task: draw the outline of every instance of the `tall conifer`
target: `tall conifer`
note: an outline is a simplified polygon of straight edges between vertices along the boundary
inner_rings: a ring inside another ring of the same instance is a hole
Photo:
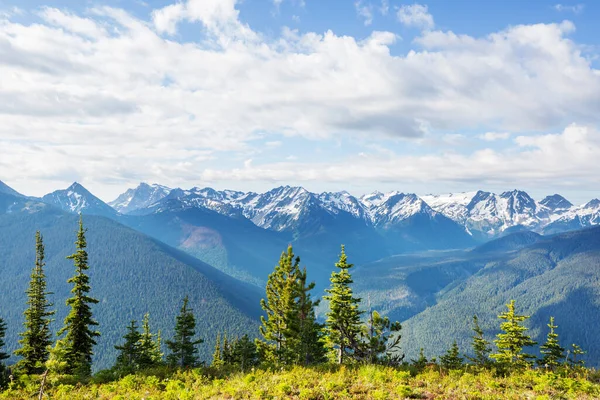
[[[19,335],[23,338],[19,342],[22,347],[15,351],[16,355],[23,357],[17,364],[17,368],[25,374],[32,374],[41,373],[45,368],[45,364],[49,356],[49,347],[52,343],[52,335],[49,328],[51,321],[50,317],[56,312],[49,310],[52,305],[48,300],[46,296],[52,293],[46,291],[46,280],[44,270],[45,263],[44,246],[42,236],[39,231],[36,234],[36,256],[35,265],[32,272],[29,286],[26,292],[28,297],[27,303],[29,307],[24,311],[25,320],[24,325],[25,331]]]
[[[484,333],[479,324],[477,315],[473,315],[473,328],[474,334],[472,337],[472,341],[473,357],[466,357],[470,361],[476,366],[480,368],[484,368],[490,365],[491,361],[489,357],[491,351],[490,342],[484,338]]]
[[[295,304],[298,293],[298,281],[300,258],[294,255],[292,246],[288,246],[287,252],[283,252],[278,263],[268,278],[266,288],[266,299],[261,299],[261,305],[267,316],[261,316],[260,332],[264,340],[258,342],[260,351],[265,359],[271,362],[281,364],[292,363],[294,358],[293,348],[299,344],[294,342],[294,330],[297,326],[297,311]]]
[[[542,359],[538,360],[538,364],[547,368],[554,369],[561,364],[565,357],[564,353],[565,349],[559,345],[558,334],[554,331],[557,327],[554,323],[554,317],[550,317],[550,323],[547,325],[550,330],[547,336],[546,342],[540,346],[540,351],[543,355]]]
[[[100,336],[100,333],[92,328],[99,324],[94,320],[90,304],[98,304],[98,300],[87,295],[90,291],[89,276],[85,273],[89,268],[87,251],[86,231],[83,226],[82,216],[80,216],[76,245],[76,252],[66,258],[73,260],[76,272],[67,282],[73,284],[72,293],[73,297],[67,299],[66,304],[72,308],[64,321],[64,327],[58,332],[59,336],[66,332],[65,343],[67,367],[65,372],[85,377],[91,374],[93,347],[96,343],[94,338]]]
[[[183,305],[178,316],[176,318],[175,333],[173,339],[165,342],[171,352],[167,357],[167,362],[172,366],[176,366],[182,368],[192,368],[197,366],[199,362],[197,345],[203,343],[203,339],[194,339],[196,322],[193,312],[188,306],[189,300],[187,295],[183,301]]]
[[[498,318],[504,320],[500,327],[504,333],[499,333],[495,342],[498,349],[498,353],[492,354],[491,357],[496,360],[500,367],[506,370],[527,368],[533,364],[534,356],[523,352],[524,347],[532,346],[536,344],[526,333],[527,328],[521,324],[530,317],[528,316],[515,314],[515,301],[511,300],[507,307],[507,312],[499,314]]]
[[[131,373],[139,369],[139,360],[141,352],[140,343],[141,335],[135,320],[132,320],[127,328],[127,332],[123,337],[126,342],[122,345],[115,345],[114,348],[119,351],[114,368],[124,373]]]
[[[144,369],[153,367],[159,365],[163,362],[163,354],[161,350],[160,333],[159,331],[156,335],[151,332],[149,318],[149,314],[146,313],[143,318],[142,325],[142,330],[139,341],[140,352],[139,357],[139,365],[140,369]]]
[[[351,286],[353,282],[349,269],[354,265],[348,263],[344,246],[342,246],[339,260],[335,265],[339,270],[339,272],[333,272],[330,279],[331,284],[329,289],[325,289],[328,295],[323,297],[329,301],[329,310],[326,322],[327,344],[330,350],[332,357],[340,364],[344,363],[347,357],[352,354],[353,350],[359,348],[360,344],[359,336],[362,330],[360,318],[362,313],[359,309],[359,304],[361,299],[354,296]]]

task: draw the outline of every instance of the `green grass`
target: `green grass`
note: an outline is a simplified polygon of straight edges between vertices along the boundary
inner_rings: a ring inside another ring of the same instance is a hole
[[[201,369],[161,376],[129,375],[115,382],[80,384],[62,384],[50,378],[50,386],[44,397],[50,399],[147,399],[311,399],[519,399],[600,399],[600,385],[596,383],[597,375],[594,371],[583,371],[569,376],[532,370],[506,377],[498,377],[487,371],[479,373],[460,371],[444,372],[433,366],[418,374],[413,374],[406,368],[395,368],[379,366],[345,367],[327,366],[310,368],[297,367],[287,370],[270,371],[259,369],[243,374],[239,373],[219,378],[211,369]],[[36,377],[22,379],[19,389],[8,390],[0,395],[0,399],[27,399],[36,398],[40,380]]]

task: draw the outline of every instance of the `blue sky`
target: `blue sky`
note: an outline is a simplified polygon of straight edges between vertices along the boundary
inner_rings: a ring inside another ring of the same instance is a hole
[[[107,201],[141,180],[179,187],[204,186],[260,191],[284,184],[301,185],[313,191],[346,190],[356,194],[379,190],[398,190],[420,194],[456,191],[525,189],[537,198],[559,191],[576,203],[600,196],[597,156],[600,146],[598,123],[600,112],[599,33],[600,4],[594,2],[510,1],[431,1],[427,2],[300,0],[70,1],[0,0],[0,169],[0,179],[26,194],[39,195],[77,180]]]

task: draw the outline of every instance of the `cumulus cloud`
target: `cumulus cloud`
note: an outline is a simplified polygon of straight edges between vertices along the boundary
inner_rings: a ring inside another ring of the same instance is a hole
[[[403,5],[398,9],[397,14],[398,20],[403,24],[410,27],[415,27],[421,29],[431,29],[435,26],[433,17],[428,11],[428,6],[415,3],[411,5]]]
[[[235,0],[188,0],[153,11],[151,21],[142,20],[118,8],[98,7],[80,15],[53,8],[41,9],[42,23],[24,24],[8,18],[0,22],[0,74],[3,78],[0,93],[0,179],[57,179],[82,175],[92,182],[172,181],[256,175],[253,179],[291,176],[284,168],[295,164],[261,165],[256,159],[249,169],[216,168],[212,160],[232,163],[258,141],[271,142],[296,137],[313,140],[367,137],[373,139],[438,137],[457,141],[460,137],[443,135],[478,129],[491,132],[541,132],[576,121],[594,127],[600,115],[600,75],[569,35],[575,29],[573,23],[518,25],[479,38],[446,31],[424,31],[414,44],[419,47],[404,54],[392,54],[390,48],[399,36],[391,32],[374,32],[364,39],[338,35],[332,31],[300,33],[286,28],[278,38],[267,39],[240,20]],[[390,169],[426,179],[422,168],[429,159],[432,167],[444,169],[437,177],[451,179],[473,177],[472,164],[501,163],[504,155],[482,148],[469,156],[452,154],[383,160],[381,165],[367,153],[359,168],[331,165],[307,166],[304,178],[340,179],[354,177],[393,179]],[[196,22],[204,29],[193,42],[173,40],[180,21]],[[519,139],[519,152],[541,149],[544,143]],[[491,166],[485,170],[498,179],[514,171]],[[587,139],[597,134],[590,130]],[[413,161],[415,167],[402,164]]]

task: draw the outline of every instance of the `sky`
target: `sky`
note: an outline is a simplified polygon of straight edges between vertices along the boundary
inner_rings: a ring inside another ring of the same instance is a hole
[[[77,181],[106,201],[142,181],[170,186],[265,191],[280,185],[300,185],[314,192],[346,190],[354,194],[393,190],[421,194],[487,190],[498,192],[519,188],[538,198],[559,192],[576,204],[600,196],[600,42],[600,2],[430,0],[420,3],[391,0],[140,0],[74,1],[0,0],[0,179],[22,193],[39,196]]]

